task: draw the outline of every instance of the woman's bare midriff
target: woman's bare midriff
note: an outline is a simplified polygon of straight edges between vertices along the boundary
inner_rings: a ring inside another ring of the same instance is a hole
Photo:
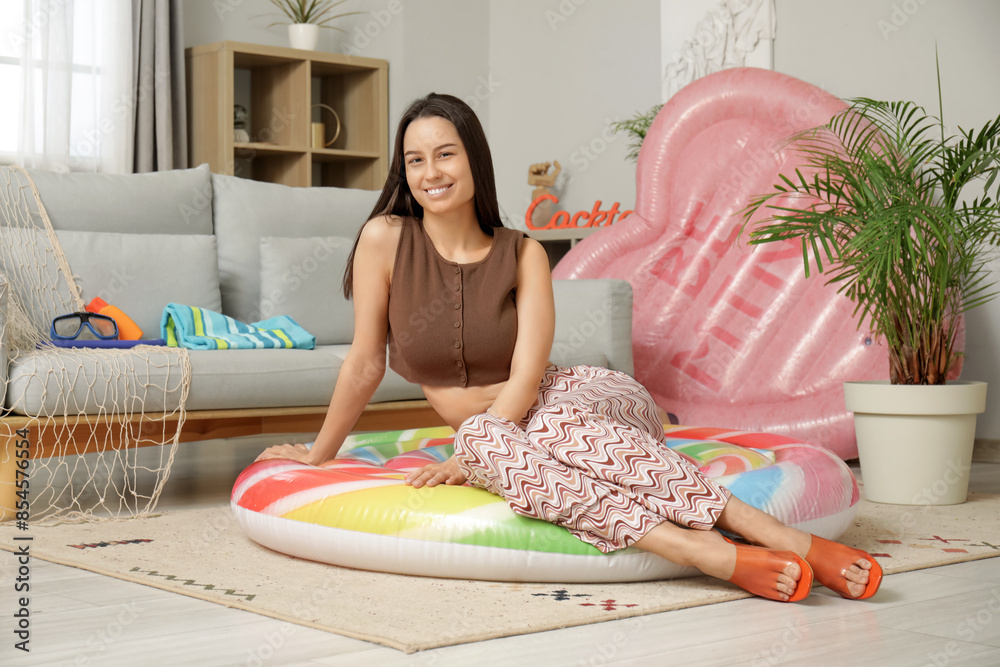
[[[484,412],[491,406],[506,383],[502,382],[491,385],[464,387],[438,386],[422,386],[424,394],[433,409],[448,425],[457,430],[460,424],[473,415]]]

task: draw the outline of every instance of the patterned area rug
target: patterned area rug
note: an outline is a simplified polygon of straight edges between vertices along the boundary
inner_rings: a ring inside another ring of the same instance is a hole
[[[296,559],[262,548],[243,536],[227,507],[169,512],[145,519],[95,524],[18,528],[11,525],[0,526],[0,548],[13,551],[30,540],[31,556],[163,589],[284,620],[392,647],[406,652],[642,615],[748,597],[734,586],[705,577],[622,584],[519,584],[412,577],[347,569]],[[947,507],[880,506],[863,500],[855,521],[840,541],[872,552],[889,574],[1000,555],[1000,495],[972,494],[967,504]]]

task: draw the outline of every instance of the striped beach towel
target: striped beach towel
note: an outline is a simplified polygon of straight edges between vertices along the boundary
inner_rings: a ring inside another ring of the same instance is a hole
[[[291,318],[287,316],[279,316],[251,324],[245,324],[225,315],[206,309],[171,303],[165,307],[161,321],[161,337],[166,339],[168,346],[203,350],[226,349],[294,348],[313,349],[317,340]]]

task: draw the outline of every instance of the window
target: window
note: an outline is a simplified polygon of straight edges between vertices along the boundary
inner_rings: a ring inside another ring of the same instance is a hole
[[[114,161],[122,145],[129,146],[132,124],[128,109],[113,103],[126,95],[131,77],[130,0],[22,0],[5,2],[0,14],[0,91],[4,91],[0,105],[0,162],[34,167],[88,171],[126,171],[128,166]]]
[[[16,44],[17,26],[23,25],[23,4],[18,3],[8,3],[0,13],[0,48],[0,91],[4,91],[0,105],[0,159],[4,162],[12,162],[17,149],[20,101],[20,73],[21,61]]]

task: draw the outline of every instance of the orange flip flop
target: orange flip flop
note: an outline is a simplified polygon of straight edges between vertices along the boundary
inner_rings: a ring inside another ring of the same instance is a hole
[[[793,552],[774,550],[731,542],[737,549],[737,558],[734,574],[728,581],[758,596],[778,601],[797,602],[808,596],[813,580],[813,572],[809,564]],[[795,590],[788,600],[780,600],[774,587],[775,579],[790,562],[798,562],[802,573]]]
[[[839,594],[846,599],[861,600],[872,597],[879,589],[883,575],[881,567],[871,555],[863,551],[813,535],[811,547],[805,559],[814,570],[816,581]],[[868,560],[871,564],[868,583],[862,595],[857,597],[852,596],[847,588],[846,571],[859,559]]]

